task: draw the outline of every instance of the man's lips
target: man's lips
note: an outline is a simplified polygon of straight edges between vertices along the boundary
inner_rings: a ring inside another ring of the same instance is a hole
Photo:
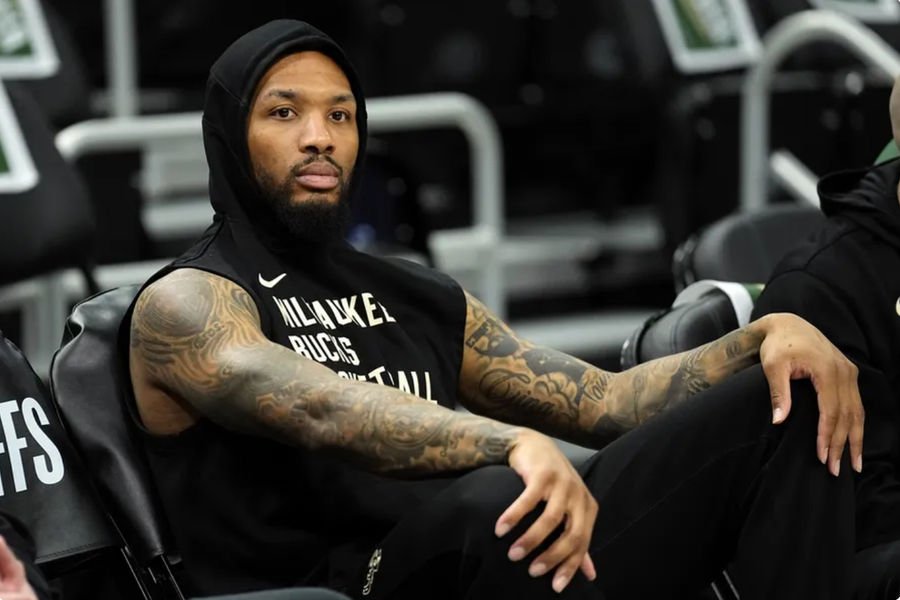
[[[304,167],[297,172],[296,178],[300,185],[308,189],[320,191],[326,191],[336,188],[340,183],[340,175],[338,169],[328,163],[323,162],[321,163],[317,162]]]

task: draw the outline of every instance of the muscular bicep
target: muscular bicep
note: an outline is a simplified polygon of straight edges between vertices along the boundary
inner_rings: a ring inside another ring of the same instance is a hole
[[[131,372],[142,417],[152,412],[166,416],[177,415],[180,407],[203,415],[237,430],[256,432],[261,411],[266,399],[274,395],[295,393],[300,384],[310,385],[333,376],[331,371],[305,360],[289,350],[271,342],[261,332],[258,310],[248,293],[230,280],[198,270],[186,269],[176,271],[147,287],[137,300],[131,322],[130,353]]]
[[[344,380],[333,371],[265,338],[261,331],[255,305],[244,290],[227,280],[195,270],[174,273],[147,287],[136,303],[131,330],[132,377],[149,383],[145,387],[182,400],[208,418],[231,430],[268,437],[288,444],[338,453],[368,468],[382,472],[411,473],[453,470],[503,462],[518,430],[484,419],[452,412],[397,389],[372,383]]]
[[[219,397],[227,390],[231,365],[228,357],[234,351],[260,344],[265,339],[260,330],[258,313],[251,298],[244,290],[229,280],[201,271],[187,269],[176,271],[147,287],[137,299],[131,323],[131,360],[133,367],[148,383],[192,403],[196,400],[202,403],[204,397]]]

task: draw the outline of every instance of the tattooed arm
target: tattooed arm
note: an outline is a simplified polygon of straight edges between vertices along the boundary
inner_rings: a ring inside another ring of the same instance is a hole
[[[587,446],[600,448],[654,415],[761,360],[772,390],[773,420],[780,423],[790,410],[790,378],[809,377],[818,389],[821,414],[817,450],[823,463],[830,446],[838,456],[849,435],[854,458],[861,457],[862,408],[856,388],[856,368],[819,331],[795,315],[772,314],[691,351],[651,361],[621,373],[608,373],[563,353],[521,340],[477,299],[468,295],[465,338],[460,385],[461,398],[472,411],[507,422],[530,426],[542,431]]]
[[[562,590],[581,564],[588,578],[596,575],[586,551],[598,505],[571,464],[548,437],[527,428],[512,426],[482,417],[454,412],[387,386],[341,379],[332,371],[264,338],[256,307],[246,291],[226,279],[197,270],[185,269],[173,272],[145,289],[137,300],[131,326],[130,370],[143,425],[156,434],[176,433],[203,416],[233,430],[271,438],[300,447],[336,452],[375,471],[405,475],[473,468],[489,464],[508,464],[526,480],[526,499],[537,490],[550,508],[528,529],[528,538],[518,540],[524,557],[555,529],[563,513],[575,524],[538,558],[548,571],[557,571],[553,586]],[[501,536],[514,527],[525,502],[517,501],[502,516],[506,525],[497,524],[496,534]]]
[[[201,271],[184,268],[166,276],[144,290],[136,303],[131,326],[130,365],[138,407],[145,426],[155,433],[173,433],[204,416],[232,430],[273,438],[289,444],[340,453],[375,471],[407,474],[464,469],[492,463],[505,463],[509,452],[525,430],[477,416],[456,413],[390,387],[339,378],[333,371],[268,340],[261,332],[257,310],[250,296],[232,281]]]

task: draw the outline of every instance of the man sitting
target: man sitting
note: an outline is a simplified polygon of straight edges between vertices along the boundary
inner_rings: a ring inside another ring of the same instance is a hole
[[[577,598],[668,597],[698,589],[728,562],[743,598],[843,598],[852,535],[850,466],[861,469],[862,418],[853,365],[814,328],[792,314],[771,315],[693,351],[614,374],[520,338],[485,306],[443,274],[410,263],[358,253],[344,242],[342,225],[359,175],[366,142],[365,99],[356,75],[340,48],[323,33],[301,22],[276,20],[241,37],[212,65],[202,119],[215,221],[196,245],[149,281],[133,305],[129,349],[131,376],[143,439],[193,592],[208,594],[297,585],[323,585],[365,598]],[[576,472],[547,434],[603,449]],[[798,376],[812,379],[817,391],[789,382]],[[455,412],[457,400],[477,415]]]

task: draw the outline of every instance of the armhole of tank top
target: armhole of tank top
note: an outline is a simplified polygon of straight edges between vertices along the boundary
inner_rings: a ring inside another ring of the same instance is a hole
[[[150,432],[143,423],[140,417],[133,386],[130,375],[130,352],[125,352],[126,359],[119,364],[117,370],[121,374],[121,378],[128,383],[122,385],[123,403],[127,417],[141,439],[156,450],[171,448],[176,443],[182,443],[186,440],[195,438],[198,434],[191,432],[195,431],[202,431],[202,425],[207,419],[203,417],[193,424],[177,434],[163,435]],[[122,327],[119,332],[119,338],[118,343],[120,348],[128,348],[124,331],[126,327]],[[134,307],[134,303],[132,303],[125,315],[130,322]],[[168,271],[161,276],[164,276],[172,271]],[[153,279],[144,286],[152,283]]]
[[[208,273],[229,280],[243,290],[252,298],[261,321],[260,326],[264,334],[268,336],[270,330],[268,313],[262,310],[261,300],[254,291],[238,280],[237,276],[215,271],[202,265],[185,264],[185,262],[199,259],[214,240],[221,229],[221,224],[203,244],[198,244],[196,252],[179,258],[147,280],[143,285],[126,313],[129,323],[137,297],[151,284],[177,270],[190,268]],[[174,445],[187,443],[199,437],[209,424],[209,420],[202,416],[192,425],[178,433],[169,435],[155,434],[147,430],[140,418],[130,378],[130,357],[124,366],[124,372],[128,379],[128,386],[125,403],[129,418],[141,437],[156,450],[172,449]]]

